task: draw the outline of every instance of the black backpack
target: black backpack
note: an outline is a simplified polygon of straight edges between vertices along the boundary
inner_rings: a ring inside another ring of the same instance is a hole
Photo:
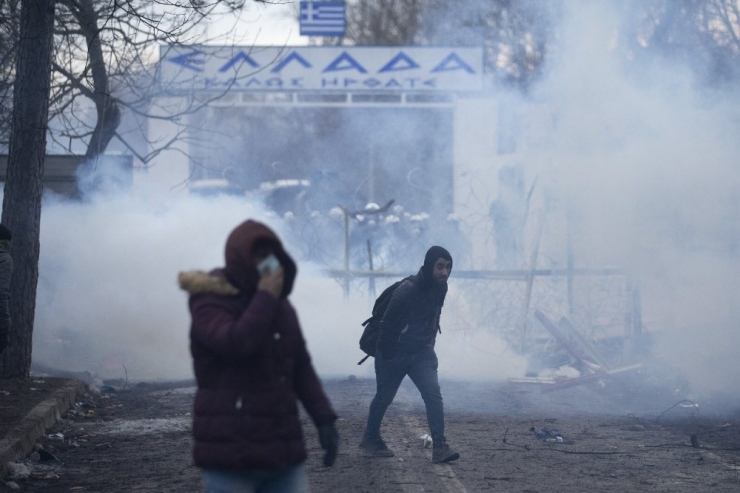
[[[372,310],[372,316],[362,323],[364,329],[359,342],[360,348],[367,355],[357,363],[360,365],[370,357],[375,355],[376,349],[379,341],[380,331],[380,323],[387,309],[393,293],[404,281],[413,278],[410,276],[394,283],[388,287],[377,297]]]

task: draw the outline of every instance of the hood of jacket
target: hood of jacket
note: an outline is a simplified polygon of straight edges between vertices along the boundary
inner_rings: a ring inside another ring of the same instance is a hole
[[[452,269],[452,258],[450,253],[445,248],[438,246],[431,246],[428,250],[425,256],[424,264],[422,266],[415,277],[417,282],[422,290],[426,291],[432,289],[437,288],[442,292],[443,300],[447,290],[447,284],[441,285],[437,285],[434,280],[433,273],[434,265],[439,258],[443,258],[451,262],[450,269]]]
[[[238,226],[232,231],[227,239],[225,249],[225,265],[223,272],[230,283],[238,288],[240,292],[249,296],[255,293],[260,276],[252,255],[255,246],[264,243],[270,243],[284,271],[284,282],[281,297],[285,298],[290,294],[297,274],[297,266],[284,249],[277,235],[263,223],[252,220],[247,220]]]

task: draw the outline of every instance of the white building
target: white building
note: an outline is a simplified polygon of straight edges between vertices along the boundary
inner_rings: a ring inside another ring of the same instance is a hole
[[[436,219],[457,218],[462,233],[470,239],[469,269],[494,268],[497,246],[493,239],[492,203],[508,209],[503,228],[513,229],[518,236],[514,258],[498,257],[498,267],[523,268],[528,259],[524,230],[539,227],[531,219],[541,207],[548,162],[537,155],[546,140],[551,119],[543,106],[521,103],[494,91],[484,73],[481,48],[375,47],[195,47],[161,48],[160,97],[153,106],[164,114],[179,116],[150,125],[149,141],[155,144],[177,140],[137,180],[138,185],[169,192],[180,183],[183,194],[196,182],[215,179],[246,191],[258,189],[260,183],[286,179],[310,180],[319,192],[310,207],[323,210],[337,204],[356,211],[368,203],[384,204],[392,199],[411,213],[429,212]]]

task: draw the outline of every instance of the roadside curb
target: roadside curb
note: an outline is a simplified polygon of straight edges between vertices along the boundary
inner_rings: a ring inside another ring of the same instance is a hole
[[[6,437],[0,440],[0,478],[4,478],[7,474],[7,464],[13,462],[29,453],[38,439],[52,426],[61,419],[64,413],[74,405],[76,396],[87,388],[86,384],[79,380],[70,380],[60,388],[56,390],[47,398],[33,408],[23,419],[18,426],[7,433]]]

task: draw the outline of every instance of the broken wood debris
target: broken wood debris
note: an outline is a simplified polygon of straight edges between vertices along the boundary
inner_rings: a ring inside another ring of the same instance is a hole
[[[561,379],[541,377],[510,378],[509,381],[517,383],[536,383],[545,384],[541,392],[550,392],[563,389],[638,370],[643,367],[641,363],[619,367],[612,367],[607,360],[575,327],[566,317],[561,317],[557,326],[542,311],[537,310],[534,315],[550,333],[556,341],[575,361],[580,370],[587,373],[577,377],[566,377]]]

